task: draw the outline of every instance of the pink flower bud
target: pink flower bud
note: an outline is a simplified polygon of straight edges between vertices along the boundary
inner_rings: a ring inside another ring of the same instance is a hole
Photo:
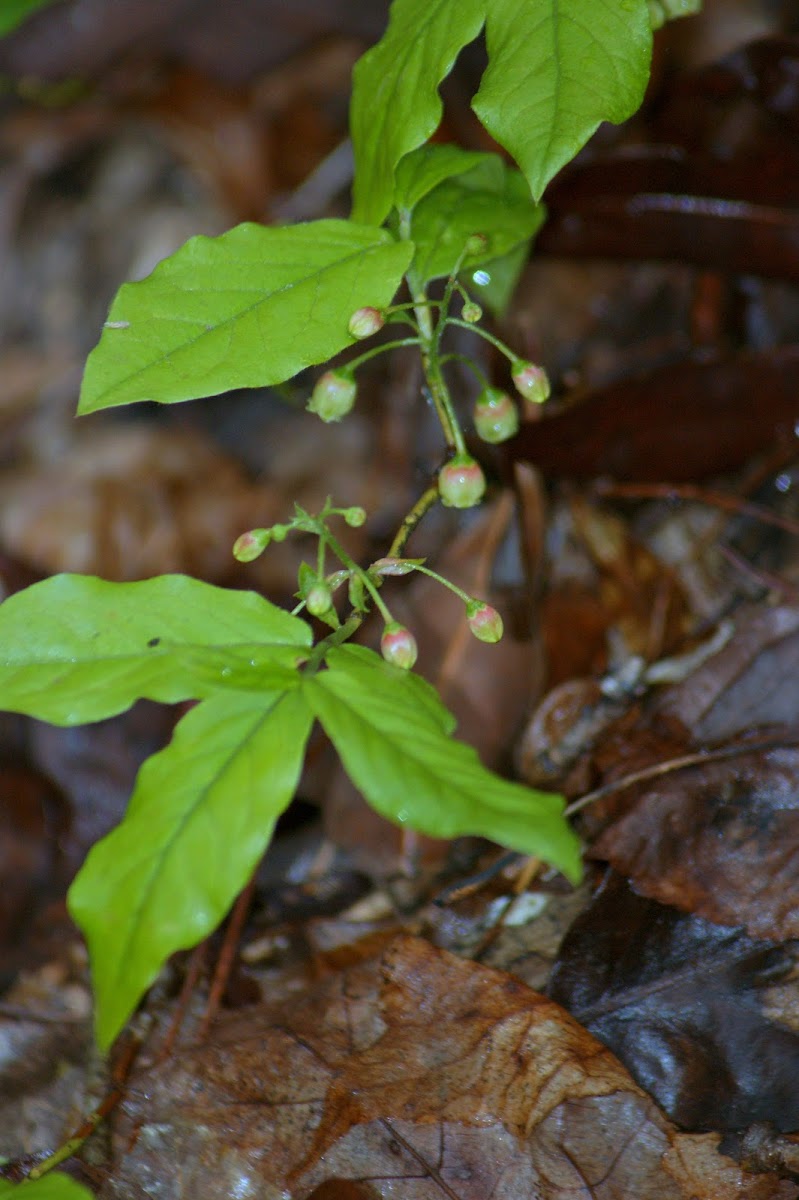
[[[349,413],[354,405],[357,390],[357,386],[354,379],[344,371],[332,369],[325,372],[316,383],[307,406],[308,411],[313,412],[326,422],[336,422]]]
[[[473,415],[475,429],[482,440],[492,444],[500,443],[515,435],[519,426],[519,420],[517,408],[510,396],[498,388],[487,387],[481,393],[476,402]]]
[[[503,637],[503,621],[496,609],[482,601],[473,600],[467,606],[467,621],[471,632],[478,640],[488,643],[496,643]]]
[[[413,666],[416,660],[418,652],[416,641],[412,634],[407,628],[396,622],[391,622],[386,626],[381,639],[381,651],[384,658],[387,662],[407,670]]]
[[[382,311],[373,307],[362,307],[354,312],[350,318],[348,325],[348,331],[353,338],[364,339],[378,332],[385,325],[385,317]]]
[[[478,505],[485,493],[486,483],[482,469],[474,459],[467,455],[460,455],[455,457],[439,471],[438,480],[439,491],[442,502],[445,506],[457,508],[469,508]]]
[[[511,375],[517,390],[522,397],[536,404],[540,404],[547,400],[550,394],[550,383],[545,370],[541,367],[524,360],[516,360],[512,366]]]
[[[246,563],[253,561],[261,555],[271,540],[272,536],[270,529],[254,529],[241,534],[233,545],[233,555],[239,562]]]

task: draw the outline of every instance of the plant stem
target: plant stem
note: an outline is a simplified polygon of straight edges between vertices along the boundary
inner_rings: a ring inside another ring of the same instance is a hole
[[[403,558],[403,551],[408,540],[425,515],[438,500],[439,494],[437,485],[431,485],[419,498],[403,519],[387,553],[386,557],[393,558]]]
[[[479,325],[466,322],[459,318],[449,317],[448,323],[461,328],[469,330],[488,341],[493,345],[512,363],[516,361],[518,357],[506,344]]]
[[[351,557],[325,526],[320,524],[318,533],[319,537],[324,539],[332,552],[349,570],[359,575],[384,620],[387,624],[393,621],[392,615],[380,596],[377,588],[367,572],[362,569]]]
[[[438,330],[433,323],[429,303],[423,288],[417,285],[410,270],[406,276],[413,302],[414,310],[419,330],[419,342],[424,372],[430,392],[448,447],[458,454],[466,454],[466,444],[445,381],[441,372],[437,352]],[[402,216],[400,224],[400,238],[410,239],[410,222],[408,216]],[[446,320],[446,310],[442,305],[438,325]]]
[[[340,627],[315,645],[303,669],[303,673],[309,675],[315,674],[321,666],[328,651],[332,648],[346,641],[356,632],[363,620],[362,614],[353,613]]]
[[[350,371],[355,369],[367,361],[385,352],[395,349],[410,346],[415,346],[419,345],[419,338],[415,336],[384,343],[367,351],[355,358],[347,362],[342,369]]]

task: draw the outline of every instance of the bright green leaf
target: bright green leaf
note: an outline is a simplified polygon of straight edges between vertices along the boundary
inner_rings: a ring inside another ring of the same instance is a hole
[[[578,152],[602,121],[620,122],[632,114],[641,102],[648,78],[652,36],[648,0],[394,0],[387,34],[355,65],[351,125],[355,152],[354,217],[377,224],[387,216],[394,194],[394,176],[401,158],[430,138],[440,120],[442,108],[438,88],[461,49],[478,35],[485,21],[489,63],[472,106],[486,128],[521,166],[534,197],[539,198],[553,175]]]
[[[22,1200],[94,1200],[91,1192],[70,1177],[60,1172],[46,1174],[38,1180],[26,1180],[16,1185],[4,1180],[0,1180],[0,1200],[14,1200],[15,1196]]]
[[[401,214],[410,214],[418,202],[439,184],[451,176],[460,175],[478,165],[487,157],[485,152],[464,150],[454,145],[430,143],[422,146],[406,156],[399,162],[396,172],[396,182],[394,205]]]
[[[628,118],[640,106],[649,77],[652,36],[647,0],[491,0],[487,5],[486,37],[489,63],[472,106],[485,127],[512,155],[523,170],[534,196],[539,199],[551,178],[575,156],[603,120],[618,123]]]
[[[2,0],[0,7],[0,36],[7,34],[13,30],[35,11],[54,3],[54,0]]]
[[[538,855],[562,870],[572,880],[580,879],[580,844],[563,817],[563,800],[557,796],[531,790],[498,777],[484,768],[472,748],[448,736],[441,717],[418,703],[413,684],[402,685],[395,674],[367,667],[361,656],[355,663],[346,652],[339,650],[328,654],[329,668],[302,682],[308,703],[325,728],[353,782],[379,814],[430,836],[449,838],[464,835],[481,835],[526,853]]]
[[[126,710],[136,699],[147,698],[169,703],[199,698],[224,689],[248,692],[296,685],[296,665],[313,639],[309,626],[254,593],[226,590],[181,575],[166,576],[135,583],[112,583],[88,576],[60,574],[6,599],[0,606],[0,707],[57,724],[72,725],[100,720]]]
[[[469,237],[478,232],[486,237],[486,249],[466,260],[470,272],[489,261],[497,259],[522,246],[527,246],[545,218],[545,208],[532,202],[528,188],[520,172],[506,166],[498,156],[486,155],[480,164],[458,177],[445,180],[418,203],[411,218],[410,231],[416,250],[411,269],[414,279],[424,286],[429,280],[449,274]]]
[[[363,306],[385,307],[392,300],[412,255],[412,247],[395,241],[387,231],[338,220],[325,220],[285,227],[266,227],[248,222],[217,238],[195,237],[161,263],[145,281],[123,285],[114,301],[100,341],[87,362],[79,409],[83,413],[142,400],[172,403],[234,389],[282,383],[310,365],[322,362],[354,342],[346,327],[351,313]]]
[[[109,1046],[166,960],[175,951],[193,946],[216,928],[251,875],[271,837],[274,823],[293,797],[313,719],[299,691],[258,698],[229,694],[205,701],[182,718],[168,747],[142,765],[125,820],[91,851],[69,894],[69,911],[86,936],[89,947],[96,1004],[96,1034],[101,1048]]]
[[[380,224],[388,213],[394,198],[394,171],[401,158],[427,141],[438,126],[443,110],[437,87],[450,71],[460,50],[477,36],[484,22],[485,0],[393,0],[388,28],[382,39],[361,58],[354,68],[350,123],[356,162],[353,215],[356,220]]]

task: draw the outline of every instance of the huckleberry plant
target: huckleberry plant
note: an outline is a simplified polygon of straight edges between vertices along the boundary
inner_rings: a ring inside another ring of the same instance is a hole
[[[98,1044],[108,1048],[171,953],[199,942],[220,922],[256,865],[297,785],[312,724],[319,720],[356,786],[381,815],[433,836],[482,835],[555,864],[572,880],[580,875],[579,843],[564,820],[562,799],[505,781],[483,768],[474,751],[452,737],[453,719],[413,666],[418,654],[414,634],[394,618],[380,591],[385,577],[426,573],[459,595],[471,633],[489,644],[503,636],[500,616],[482,597],[467,595],[405,550],[414,530],[433,504],[466,508],[481,502],[487,485],[482,467],[470,451],[448,381],[447,333],[454,327],[490,341],[508,363],[505,377],[489,383],[472,362],[480,390],[472,418],[477,436],[492,444],[513,436],[520,421],[512,388],[525,403],[540,404],[550,392],[544,369],[522,359],[479,322],[505,308],[545,211],[539,200],[548,181],[584,144],[602,120],[621,122],[638,107],[648,78],[653,21],[693,6],[679,0],[448,0],[394,0],[386,35],[355,66],[351,115],[355,162],[353,217],[280,227],[243,224],[216,238],[195,237],[140,282],[122,286],[86,368],[79,408],[81,414],[144,400],[173,403],[241,388],[278,384],[353,347],[353,357],[320,373],[307,408],[324,422],[342,420],[357,402],[358,371],[372,356],[400,349],[417,352],[442,433],[441,463],[379,559],[365,566],[350,558],[335,529],[365,521],[363,509],[328,503],[315,515],[298,508],[282,524],[242,532],[233,552],[244,563],[295,533],[315,538],[315,560],[301,566],[295,610],[283,611],[253,592],[227,591],[177,574],[125,585],[71,574],[48,579],[0,604],[0,702],[4,708],[65,726],[107,719],[144,697],[165,703],[196,702],[179,721],[170,744],[142,765],[124,821],[91,851],[69,894],[70,910],[90,946]],[[498,155],[429,142],[442,116],[438,88],[460,51],[484,29],[489,62],[472,105],[479,119],[518,167]],[[384,623],[380,654],[350,641],[369,612]],[[329,630],[317,641],[306,613]]]

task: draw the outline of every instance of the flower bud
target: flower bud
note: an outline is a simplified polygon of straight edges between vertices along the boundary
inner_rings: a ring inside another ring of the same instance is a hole
[[[343,371],[332,369],[325,372],[316,383],[307,406],[308,411],[313,412],[326,422],[338,421],[350,412],[354,404],[357,390],[356,382],[350,375]]]
[[[361,506],[352,506],[344,511],[343,515],[346,523],[349,527],[357,528],[363,525],[366,520],[366,512]]]
[[[470,324],[477,323],[481,318],[483,314],[482,308],[476,303],[472,301],[467,301],[463,306],[461,312],[461,316],[463,320]]]
[[[467,621],[471,632],[478,640],[488,643],[496,643],[503,637],[503,621],[496,609],[482,601],[472,600],[467,606]]]
[[[516,360],[512,366],[511,373],[516,389],[523,398],[536,404],[540,404],[547,400],[550,394],[550,383],[545,370],[541,367],[524,360]]]
[[[320,617],[329,611],[332,606],[331,594],[329,588],[323,583],[318,583],[311,588],[306,598],[306,607],[309,613],[314,616]]]
[[[486,387],[481,393],[476,401],[473,416],[475,428],[480,438],[486,442],[493,444],[500,443],[515,435],[519,426],[519,418],[516,405],[508,394],[498,388]]]
[[[385,317],[382,311],[373,307],[362,307],[354,312],[348,321],[348,331],[353,338],[364,339],[378,332],[385,325]]]
[[[457,455],[439,471],[438,480],[439,493],[443,504],[448,507],[461,508],[468,508],[478,505],[484,494],[486,486],[483,470],[474,459],[467,455]]]
[[[259,557],[272,539],[272,535],[269,529],[260,528],[248,531],[239,536],[233,547],[233,555],[239,562],[246,563],[253,561]]]
[[[473,257],[486,251],[489,245],[489,238],[483,233],[476,232],[470,235],[466,242],[465,251],[467,256]]]
[[[381,639],[381,652],[386,661],[407,670],[413,666],[416,660],[418,651],[416,641],[412,634],[407,628],[396,622],[391,622],[386,626]]]

